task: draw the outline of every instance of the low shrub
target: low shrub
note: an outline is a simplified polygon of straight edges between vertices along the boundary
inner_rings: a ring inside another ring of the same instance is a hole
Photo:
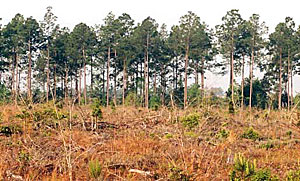
[[[101,176],[102,171],[102,167],[98,160],[91,160],[89,163],[89,174],[91,178],[96,179],[100,178]]]
[[[257,132],[251,127],[249,128],[247,128],[241,136],[242,138],[254,140],[254,141],[260,139],[261,139],[261,138],[258,132]]]
[[[180,121],[184,126],[189,128],[190,129],[194,128],[194,127],[198,126],[200,117],[201,116],[197,113],[192,113],[186,116],[184,116],[179,119]]]

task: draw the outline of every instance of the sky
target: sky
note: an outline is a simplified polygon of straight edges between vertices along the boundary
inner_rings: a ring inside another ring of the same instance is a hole
[[[106,15],[111,11],[117,16],[125,12],[129,14],[136,22],[140,22],[147,17],[150,16],[156,20],[160,24],[165,23],[169,28],[173,25],[178,24],[179,18],[190,10],[195,13],[212,28],[216,25],[222,23],[221,19],[230,9],[239,9],[241,14],[244,19],[248,19],[253,13],[259,14],[261,18],[269,28],[269,32],[272,32],[277,24],[284,21],[285,17],[289,16],[292,17],[298,26],[300,22],[300,16],[299,9],[300,1],[294,0],[287,0],[283,1],[277,0],[226,0],[147,0],[85,0],[2,0],[0,8],[0,16],[2,20],[0,24],[5,24],[11,20],[17,13],[21,13],[26,17],[32,16],[41,22],[46,11],[46,6],[52,6],[54,14],[58,17],[58,22],[62,27],[65,26],[71,29],[78,23],[83,22],[91,26],[98,24],[102,24]],[[218,76],[208,72],[206,82],[208,87],[220,87],[227,90],[229,82],[229,76]],[[295,93],[300,91],[300,77],[294,76]],[[262,75],[257,69],[255,72],[256,76]],[[246,77],[248,72],[246,71]]]

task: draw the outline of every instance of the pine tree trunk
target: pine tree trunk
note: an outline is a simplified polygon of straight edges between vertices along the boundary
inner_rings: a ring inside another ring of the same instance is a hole
[[[288,80],[287,89],[287,93],[288,103],[287,101],[288,112],[290,109],[290,49],[288,49],[288,73],[287,71],[288,75],[288,79],[287,82]]]
[[[54,67],[52,68],[54,68],[54,72],[53,73],[54,78],[53,81],[54,79],[53,84],[53,99],[56,100],[56,90],[57,82],[56,67],[56,63],[54,63]]]
[[[252,94],[253,90],[253,74],[254,58],[254,44],[253,42],[251,50],[251,54],[250,69],[250,87],[249,102],[249,108],[251,112],[252,106],[252,96],[253,92]]]
[[[164,107],[165,104],[165,90],[166,86],[165,83],[166,85],[165,78],[165,66],[163,65],[161,69],[161,81],[162,91],[161,98],[161,102]]]
[[[282,88],[282,48],[280,48],[280,60],[279,65],[280,63],[279,72],[279,88],[278,103],[278,109],[281,110],[281,102]]]
[[[124,107],[125,103],[125,94],[127,86],[127,81],[126,72],[126,68],[127,64],[126,66],[127,58],[126,56],[123,61],[123,88],[122,103]]]
[[[81,83],[82,79],[81,81],[82,75],[82,71],[80,68],[79,73],[79,81],[78,92],[78,96],[77,94],[78,98],[79,105],[81,105]]]
[[[65,83],[65,84],[64,88],[66,89],[64,89],[65,93],[65,99],[67,102],[68,96],[68,68],[66,68],[65,71],[65,81],[64,79]]]
[[[230,78],[231,94],[231,100],[234,107],[235,107],[234,100],[234,49],[233,45],[234,46],[233,42],[234,40],[233,35],[232,35],[231,54],[230,70]]]
[[[15,100],[16,95],[15,86],[15,72],[16,66],[15,68],[16,57],[16,53],[14,53],[14,60],[12,60],[11,67],[11,87],[12,97],[12,101]]]
[[[116,56],[117,58],[117,52],[115,48],[114,51],[114,55],[115,59],[114,57],[115,61],[114,74],[114,104],[116,107],[117,103],[117,93],[116,89],[117,75],[117,61]]]
[[[32,65],[31,50],[31,43],[29,40],[28,45],[28,68],[27,83],[27,98],[30,102],[32,101],[31,98],[31,71]]]
[[[16,72],[15,77],[16,75],[15,81],[16,79],[15,84],[15,105],[19,104],[18,103],[19,89],[19,78],[18,63],[19,65],[18,58],[18,54],[16,54],[16,65],[15,70],[16,68]]]
[[[108,47],[108,53],[107,68],[107,84],[106,99],[106,105],[108,108],[109,104],[109,84],[110,86],[109,81],[110,77],[109,79],[110,67],[110,47]]]
[[[184,89],[184,109],[188,108],[187,107],[187,82],[188,76],[187,72],[188,70],[188,66],[189,50],[189,46],[187,43],[186,47],[185,60],[185,77],[184,86],[185,84]],[[189,42],[188,40],[187,42]]]
[[[290,70],[291,78],[290,76],[291,80],[291,105],[292,107],[294,103],[293,102],[293,61],[291,61],[291,66]]]
[[[148,96],[149,85],[148,87],[149,81],[148,67],[148,63],[149,59],[148,61],[149,56],[148,52],[149,42],[149,35],[147,34],[146,50],[146,56],[144,66],[144,70],[145,76],[144,74],[145,84],[144,86],[145,90],[145,94],[144,92],[145,100],[144,98],[145,102],[145,106],[148,110],[149,104],[149,94]]]
[[[153,80],[154,78],[153,85],[153,91],[155,96],[157,92],[157,87],[156,89],[157,85],[157,81],[156,83],[157,79],[156,81],[157,77],[157,76],[155,72],[154,71],[154,76]]]
[[[87,92],[86,77],[86,61],[85,50],[83,47],[82,52],[82,53],[84,60],[84,76],[83,74],[84,80],[84,103],[86,106],[87,102]]]
[[[103,86],[102,93],[102,97],[104,98],[102,98],[104,102],[105,98],[105,70],[104,69],[106,68],[103,68],[102,75],[103,83],[102,88]]]
[[[50,101],[49,100],[49,96],[50,82],[50,66],[49,64],[50,60],[49,45],[48,43],[47,48],[47,87],[46,91],[47,89],[46,96],[46,102]]]
[[[245,56],[243,53],[242,68],[242,76],[241,91],[241,97],[242,95],[241,102],[241,107],[243,111],[244,107],[244,68],[245,60]]]
[[[177,90],[178,86],[178,61],[176,56],[175,61],[175,90]]]
[[[199,85],[198,83],[199,79],[198,81],[199,78],[198,73],[198,66],[199,66],[197,61],[195,59],[195,84],[198,85]]]
[[[202,57],[201,60],[201,96],[203,99],[205,95],[204,90],[204,78],[205,80],[204,73],[204,57]]]
[[[91,83],[90,87],[91,85],[90,92],[93,93],[93,88],[94,80],[92,79],[94,79],[93,75],[94,77],[93,72],[93,58],[91,58],[91,66],[90,64],[91,70]]]

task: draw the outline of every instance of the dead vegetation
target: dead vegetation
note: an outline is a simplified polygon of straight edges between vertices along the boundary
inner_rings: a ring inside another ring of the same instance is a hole
[[[289,175],[299,173],[300,165],[300,134],[299,117],[300,113],[296,109],[293,113],[255,110],[251,115],[246,111],[230,115],[226,109],[210,107],[200,108],[191,108],[185,111],[177,109],[160,108],[156,111],[133,107],[104,108],[89,106],[69,106],[59,107],[48,104],[29,107],[16,107],[7,105],[1,107],[0,165],[0,177],[5,180],[158,180],[228,180],[230,174],[234,168],[235,156],[239,153],[252,162],[256,160],[256,170],[268,170],[264,172],[256,172],[262,174],[270,173],[273,179],[286,179]]]

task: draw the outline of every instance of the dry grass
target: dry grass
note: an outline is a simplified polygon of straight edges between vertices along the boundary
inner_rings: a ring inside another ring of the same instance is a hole
[[[1,107],[2,113],[1,126],[20,124],[23,132],[7,136],[0,134],[0,178],[7,180],[90,180],[89,171],[89,161],[98,159],[103,168],[101,175],[104,180],[177,180],[185,177],[191,180],[228,180],[228,174],[232,167],[234,154],[239,152],[252,159],[257,159],[258,167],[269,169],[272,174],[277,174],[279,178],[284,179],[287,171],[299,169],[300,155],[300,128],[296,125],[299,118],[300,112],[296,111],[292,114],[284,112],[268,111],[256,111],[251,115],[246,111],[232,115],[228,114],[226,109],[209,107],[205,108],[192,108],[186,111],[163,108],[157,111],[148,111],[142,108],[128,107],[118,107],[114,110],[103,108],[103,119],[98,122],[98,127],[95,131],[90,130],[91,120],[91,110],[89,106],[75,107],[72,111],[72,119],[69,117],[59,120],[58,126],[42,126],[33,121],[36,112],[42,111],[47,108],[52,107],[51,105],[36,105],[31,109],[27,109],[28,117],[24,120],[15,116],[21,114],[25,107],[17,108],[7,105]],[[200,116],[199,125],[191,130],[186,128],[180,123],[179,118],[192,112],[197,112]],[[242,133],[250,126],[259,133],[261,139],[255,141],[241,138]],[[70,108],[66,107],[57,111],[66,115],[70,115]],[[225,137],[220,136],[222,130],[229,133]],[[136,173],[130,169],[136,169],[142,172]]]

